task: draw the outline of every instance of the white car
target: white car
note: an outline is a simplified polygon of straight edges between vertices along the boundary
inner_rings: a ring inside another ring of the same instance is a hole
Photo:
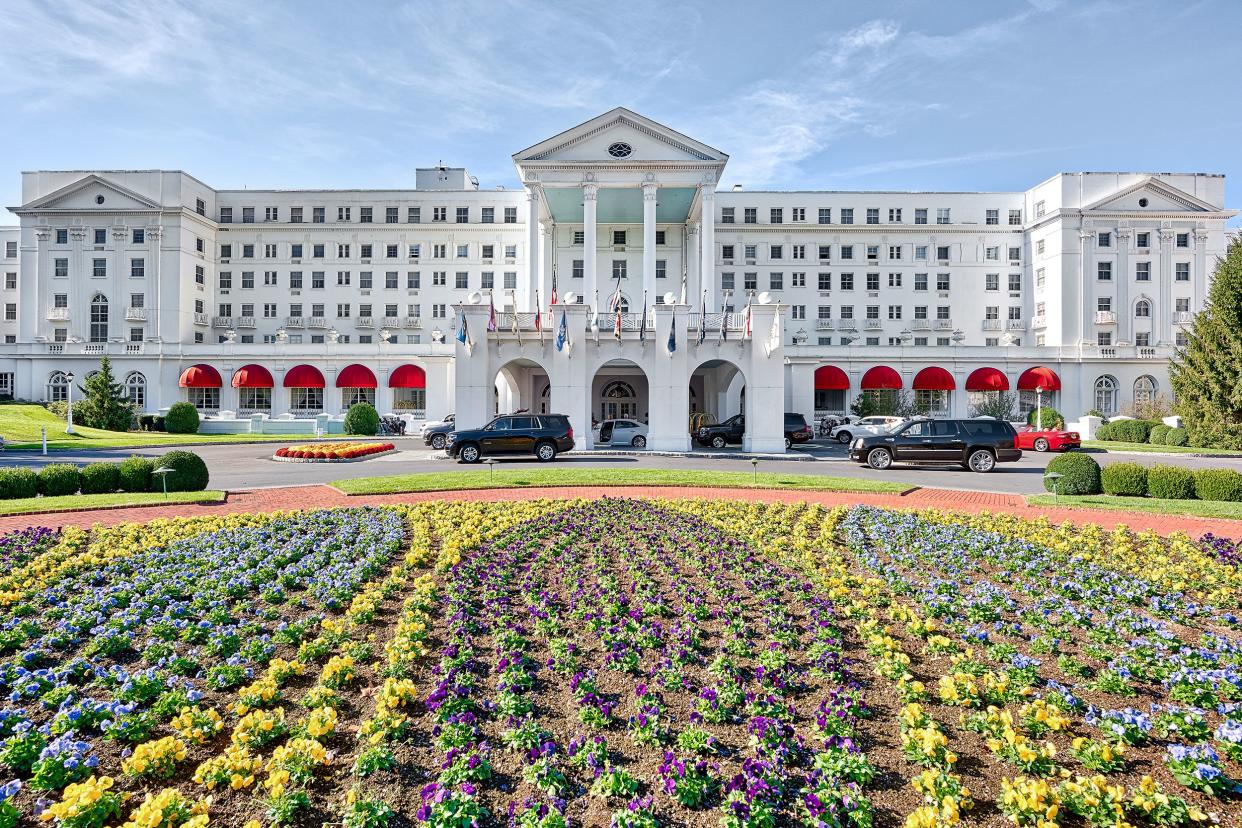
[[[455,420],[455,414],[448,414],[443,420],[435,421],[427,421],[422,424],[419,431],[419,437],[423,437],[429,428],[452,424]]]
[[[862,417],[852,422],[833,427],[830,432],[830,437],[843,444],[849,444],[853,437],[859,435],[875,435],[880,434],[905,421],[905,418],[893,416],[877,416]]]
[[[616,419],[602,421],[593,430],[594,445],[599,446],[628,446],[636,448],[646,448],[647,442],[648,426],[637,421],[626,419]]]

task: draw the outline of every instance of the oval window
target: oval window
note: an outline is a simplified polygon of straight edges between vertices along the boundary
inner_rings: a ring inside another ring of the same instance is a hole
[[[608,151],[609,155],[615,158],[624,158],[629,156],[632,152],[632,146],[625,142],[615,142],[608,147]]]

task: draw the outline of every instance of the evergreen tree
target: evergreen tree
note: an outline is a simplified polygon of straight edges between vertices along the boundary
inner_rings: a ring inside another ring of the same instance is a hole
[[[109,359],[105,356],[101,359],[100,369],[94,374],[87,378],[82,389],[84,395],[82,400],[74,403],[74,420],[85,426],[114,431],[127,431],[131,426],[134,414],[134,409],[122,385],[116,382],[112,373]]]
[[[1224,258],[1218,261],[1204,310],[1196,316],[1185,347],[1177,351],[1169,367],[1170,379],[1176,399],[1174,410],[1182,419],[1189,433],[1189,442],[1196,446],[1242,449],[1242,242],[1235,240],[1229,247]]]

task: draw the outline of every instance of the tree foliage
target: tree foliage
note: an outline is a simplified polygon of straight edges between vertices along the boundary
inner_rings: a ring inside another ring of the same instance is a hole
[[[1205,308],[1197,315],[1187,338],[1187,345],[1177,351],[1169,367],[1170,381],[1176,397],[1175,410],[1182,419],[1192,445],[1242,449],[1242,243],[1234,241],[1223,259],[1218,260]]]
[[[84,426],[114,431],[128,431],[133,422],[134,408],[126,394],[124,386],[115,381],[108,356],[103,356],[99,370],[87,378],[82,389],[84,398],[73,403],[74,420]]]

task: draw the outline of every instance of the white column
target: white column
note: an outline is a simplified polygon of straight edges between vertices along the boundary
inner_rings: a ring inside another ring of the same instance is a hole
[[[583,301],[587,308],[587,313],[592,314],[598,312],[597,245],[597,202],[598,186],[592,182],[583,185],[584,225],[583,262]]]
[[[643,287],[645,304],[649,307],[655,303],[656,289],[655,269],[656,265],[656,211],[658,195],[658,185],[651,183],[643,184]],[[631,312],[642,313],[643,309],[637,306]]]
[[[1117,343],[1134,344],[1133,319],[1129,291],[1131,275],[1130,270],[1129,250],[1133,231],[1130,227],[1116,229],[1117,255],[1116,273],[1114,273],[1116,296],[1114,308],[1117,320]],[[1140,285],[1138,289],[1141,293],[1143,289]],[[1153,335],[1153,340],[1159,338]]]
[[[1079,232],[1080,245],[1079,258],[1080,317],[1079,321],[1077,343],[1080,347],[1085,344],[1094,345],[1096,341],[1094,335],[1088,338],[1088,332],[1094,330],[1095,296],[1092,287],[1095,277],[1092,271],[1088,253],[1094,236],[1093,232],[1084,229]]]
[[[1173,308],[1172,295],[1173,268],[1172,257],[1177,234],[1172,230],[1163,229],[1159,231],[1160,251],[1158,270],[1154,287],[1151,313],[1153,335],[1150,342],[1153,346],[1171,344],[1173,338],[1171,321]]]
[[[699,263],[699,229],[697,225],[687,225],[687,239],[684,252],[685,259],[686,287],[685,303],[689,306],[691,313],[697,313],[699,305],[699,286],[700,282]],[[680,283],[676,288],[680,296]]]
[[[535,291],[539,287],[542,269],[541,254],[540,195],[539,188],[531,186],[527,188],[528,209],[527,227],[528,231],[527,253],[528,275],[524,292],[518,292],[516,311],[533,309]]]
[[[717,286],[715,276],[714,230],[714,185],[702,185],[700,189],[700,197],[702,220],[701,232],[700,273],[700,295],[704,289],[707,293],[707,310],[714,313],[717,309]],[[699,297],[695,296],[693,301],[698,303]]]

